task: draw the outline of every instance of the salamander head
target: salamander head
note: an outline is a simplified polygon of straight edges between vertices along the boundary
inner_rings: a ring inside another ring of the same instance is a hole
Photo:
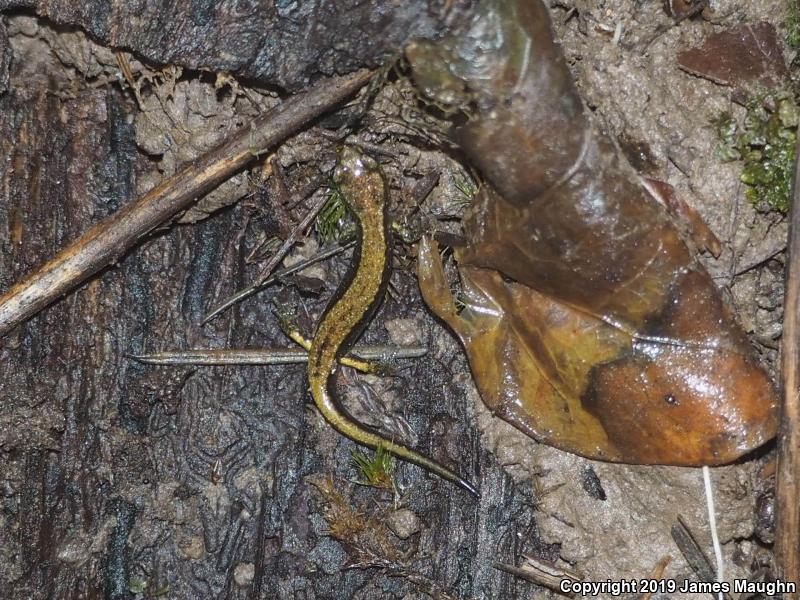
[[[345,146],[341,151],[339,163],[334,171],[333,179],[344,195],[346,200],[354,211],[374,210],[378,204],[382,204],[383,200],[384,187],[383,180],[378,163],[373,159],[352,146]]]
[[[345,146],[340,153],[340,159],[333,176],[335,183],[341,187],[349,185],[350,183],[361,179],[369,172],[378,172],[378,166],[376,161],[353,146]]]

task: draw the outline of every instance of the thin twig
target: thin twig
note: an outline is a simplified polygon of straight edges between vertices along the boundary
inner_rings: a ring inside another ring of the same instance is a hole
[[[797,318],[800,310],[800,134],[798,140],[789,235],[787,269],[784,302],[784,319],[781,349],[781,369],[782,399],[781,416],[778,440],[778,460],[776,490],[776,515],[777,521],[775,547],[778,576],[788,580],[797,581],[800,576],[800,383],[798,372],[800,365],[800,348]]]
[[[580,582],[584,580],[578,573],[528,555],[523,554],[524,562],[519,566],[497,562],[492,563],[493,568],[497,569],[556,591],[567,597],[574,597],[574,593],[564,593],[561,586],[563,581],[567,579],[576,582]]]
[[[239,290],[209,312],[201,321],[201,325],[204,325],[229,307],[253,295],[290,274],[304,269],[313,264],[336,255],[353,246],[355,242],[351,242],[343,246],[331,248],[297,264],[277,272],[267,279],[258,278],[255,282],[246,287]],[[296,237],[293,233],[275,253],[268,264],[278,262],[296,241]],[[312,220],[319,212],[327,199],[323,198],[321,202],[317,203],[306,216],[302,223],[298,225],[295,231],[303,231],[308,224],[304,222]],[[277,261],[274,257],[280,257]],[[292,240],[292,244],[287,243]]]
[[[681,552],[684,558],[697,577],[699,581],[706,582],[711,582],[715,580],[715,575],[714,570],[710,562],[703,552],[681,516],[679,515],[676,522],[671,528],[671,535],[676,545]]]
[[[0,337],[19,324],[26,320],[106,266],[112,264],[148,233],[191,205],[195,200],[243,168],[260,154],[300,129],[310,121],[343,101],[370,80],[373,72],[362,70],[351,75],[323,81],[303,94],[292,97],[239,131],[228,141],[193,161],[181,171],[152,190],[94,226],[52,259],[0,297]]]
[[[786,242],[782,242],[775,246],[775,245],[762,255],[751,260],[736,269],[733,274],[733,277],[737,277],[742,275],[753,269],[760,267],[786,250]]]
[[[707,6],[709,0],[699,0],[691,9],[680,15],[672,18],[670,23],[657,26],[650,36],[643,39],[635,43],[625,43],[621,44],[624,49],[629,50],[639,50],[643,55],[657,39],[684,21],[697,15]]]
[[[332,247],[317,254],[296,264],[278,271],[266,280],[259,284],[252,284],[238,291],[228,298],[209,313],[204,318],[201,322],[203,326],[221,312],[232,305],[285,278],[289,275],[303,270],[312,265],[337,255],[354,246],[356,242],[350,242],[344,245]]]
[[[167,351],[144,355],[131,355],[130,357],[142,363],[169,366],[196,365],[269,365],[307,363],[307,351],[301,348],[282,348],[280,349],[199,349],[179,351]],[[416,358],[424,356],[428,350],[424,347],[420,346],[366,346],[353,348],[349,354],[365,360],[387,361],[395,359]]]

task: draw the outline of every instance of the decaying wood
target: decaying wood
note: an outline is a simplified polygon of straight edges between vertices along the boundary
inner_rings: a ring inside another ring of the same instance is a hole
[[[240,131],[235,137],[197,160],[146,194],[96,225],[23,281],[14,286],[0,298],[0,337],[104,267],[115,262],[142,237],[192,204],[199,196],[213,188],[252,161],[261,153],[348,97],[365,84],[371,77],[371,71],[361,70],[352,75],[322,82],[304,94],[293,97]]]
[[[209,306],[256,275],[258,266],[246,258],[252,249],[275,225],[268,207],[275,198],[267,185],[264,193],[194,225],[148,236],[116,264],[0,340],[0,496],[4,509],[0,524],[0,597],[12,599],[85,597],[118,600],[165,595],[177,598],[402,598],[415,591],[423,574],[454,597],[510,598],[533,585],[494,570],[485,558],[490,551],[515,556],[520,550],[553,553],[551,545],[538,541],[528,486],[516,486],[479,443],[463,393],[465,361],[439,342],[447,335],[421,307],[415,282],[407,272],[395,275],[399,299],[387,298],[362,342],[385,345],[392,324],[402,328],[393,343],[431,342],[431,359],[403,362],[398,377],[373,381],[341,377],[353,395],[350,406],[405,435],[404,425],[421,446],[480,475],[487,486],[480,504],[463,503],[446,484],[413,467],[398,464],[396,472],[405,507],[418,515],[425,529],[403,544],[423,558],[394,578],[374,569],[350,570],[346,548],[329,538],[308,479],[332,473],[347,502],[390,511],[392,499],[346,482],[359,476],[350,459],[355,446],[319,421],[307,405],[305,370],[300,366],[190,368],[145,366],[128,357],[171,347],[270,347],[285,343],[268,301],[247,303],[202,328],[197,324]],[[0,285],[4,292],[98,222],[134,198],[155,158],[140,154],[137,105],[114,87],[86,91],[82,77],[73,78],[75,95],[58,94],[64,70],[56,59],[47,65],[58,75],[31,81],[13,70],[9,94],[0,97],[0,157],[14,168],[0,171]],[[318,297],[289,284],[266,292],[299,309],[305,330],[322,309],[347,262],[343,256],[324,267],[326,287]],[[317,165],[325,146],[305,136],[277,152],[292,187]],[[352,113],[346,109],[321,122],[319,128],[338,131]],[[187,80],[213,88],[208,75],[186,74]],[[31,56],[16,46],[16,66],[32,63]],[[306,207],[289,207],[290,223],[301,219]],[[366,138],[396,151],[383,136]],[[143,100],[158,91],[144,82]],[[406,177],[398,181],[403,190],[411,186]],[[392,158],[404,162],[407,149]]]
[[[422,0],[368,3],[357,0],[319,0],[312,2],[274,2],[270,0],[254,0],[246,2],[197,2],[185,0],[170,2],[109,2],[105,0],[0,0],[0,10],[18,7],[29,9],[57,24],[81,28],[105,46],[128,50],[138,57],[157,63],[226,73],[295,91],[301,90],[318,77],[351,72],[362,66],[376,67],[405,43],[417,37],[433,37],[469,8],[472,0]]]
[[[144,366],[128,357],[168,347],[269,347],[284,343],[268,301],[251,302],[202,328],[195,325],[215,300],[256,274],[257,268],[245,258],[262,233],[258,207],[242,202],[209,220],[148,239],[104,273],[0,340],[0,475],[5,512],[0,522],[0,596],[9,600],[156,597],[159,590],[174,598],[263,598],[328,597],[401,598],[414,591],[413,573],[389,579],[374,569],[346,570],[347,551],[328,537],[308,478],[331,474],[353,505],[392,509],[392,499],[346,482],[359,476],[349,457],[357,447],[321,422],[307,409],[305,370],[300,366],[187,368]],[[407,543],[418,551],[420,570],[457,598],[510,598],[533,586],[494,570],[485,557],[493,551],[512,557],[522,551],[553,552],[550,545],[538,541],[528,486],[516,486],[480,444],[461,390],[466,363],[438,341],[447,334],[420,307],[415,281],[406,273],[395,276],[400,300],[387,299],[362,342],[369,345],[387,343],[386,325],[399,321],[433,348],[430,359],[403,361],[398,378],[347,383],[362,414],[394,389],[402,402],[378,423],[405,416],[421,445],[480,474],[486,490],[479,504],[464,503],[445,483],[409,465],[396,465],[404,506],[418,515],[425,529]],[[127,118],[136,106],[112,88],[65,100],[42,93],[40,101],[19,100],[15,92],[0,98],[0,149],[15,167],[7,175],[8,202],[0,205],[0,272],[3,285],[29,271],[99,219],[134,197],[134,164],[139,164]],[[289,285],[277,292],[288,305],[307,308],[312,320],[322,309],[347,261],[343,256],[325,267],[331,278],[322,297],[310,296]],[[249,564],[253,580],[236,583]],[[312,148],[296,160],[317,160]],[[299,221],[305,210],[298,206],[290,216]],[[144,596],[130,593],[147,585]]]
[[[800,341],[798,327],[798,312],[800,308],[800,142],[799,138],[794,180],[787,269],[784,302],[784,320],[781,349],[781,367],[782,401],[778,446],[777,490],[776,495],[777,522],[775,546],[777,566],[780,574],[787,579],[796,581],[800,575]]]

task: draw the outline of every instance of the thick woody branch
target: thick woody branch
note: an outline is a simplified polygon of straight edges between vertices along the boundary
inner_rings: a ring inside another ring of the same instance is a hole
[[[789,240],[789,248],[784,301],[784,319],[781,352],[782,407],[778,440],[777,501],[777,520],[775,550],[779,576],[795,582],[800,574],[800,342],[798,328],[798,316],[800,309],[800,138],[798,138],[798,156],[796,160]]]
[[[322,81],[305,93],[294,96],[241,130],[231,139],[196,160],[181,171],[146,194],[94,226],[32,274],[0,296],[0,336],[4,335],[17,325],[26,320],[106,266],[113,263],[134,246],[140,238],[188,207],[198,198],[243,168],[256,157],[301,128],[310,121],[339,104],[364,85],[372,75],[371,71],[361,70],[349,76]]]

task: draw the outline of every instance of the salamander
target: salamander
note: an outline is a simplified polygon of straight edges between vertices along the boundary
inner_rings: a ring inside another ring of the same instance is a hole
[[[337,359],[347,352],[368,322],[382,299],[388,279],[391,256],[390,234],[386,210],[386,188],[383,176],[376,162],[353,147],[345,147],[334,173],[334,179],[358,223],[358,240],[354,255],[354,267],[336,292],[318,325],[310,347],[307,374],[313,400],[324,418],[338,431],[358,443],[375,448],[382,447],[393,455],[416,464],[458,485],[472,494],[477,496],[477,490],[472,484],[439,463],[403,445],[386,438],[355,421],[341,409],[331,389],[331,383],[336,371]]]

